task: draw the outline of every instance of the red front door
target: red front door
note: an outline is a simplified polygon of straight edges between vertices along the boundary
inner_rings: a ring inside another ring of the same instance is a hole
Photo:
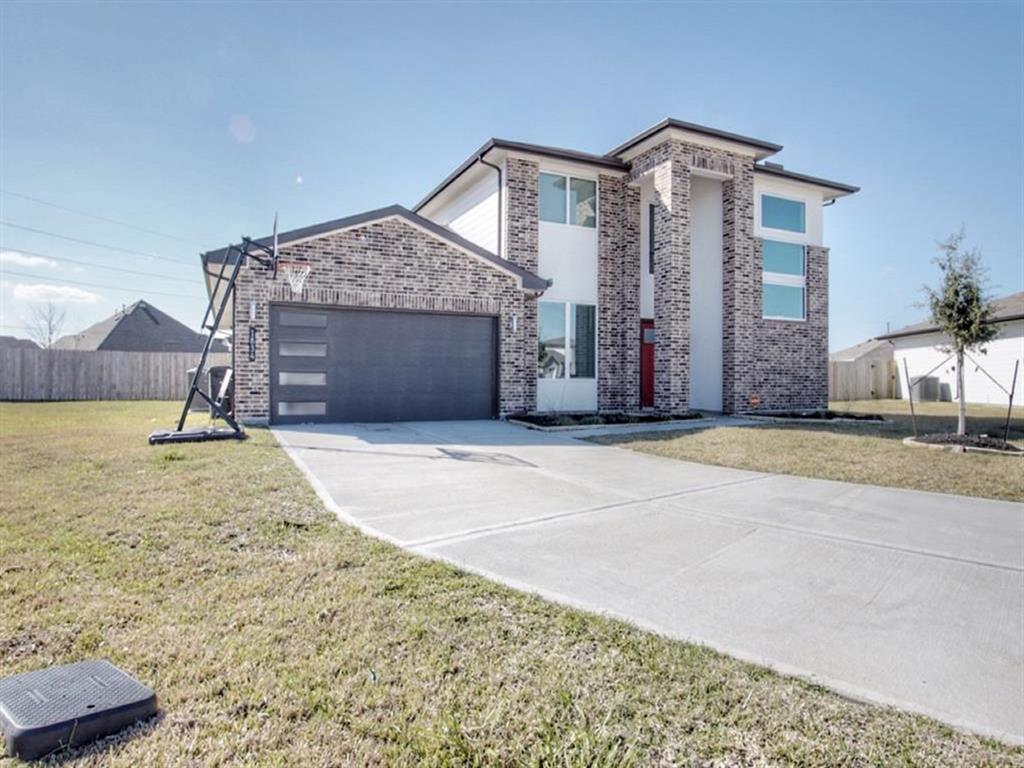
[[[654,408],[654,375],[655,353],[655,333],[653,320],[641,320],[641,406],[647,408]]]

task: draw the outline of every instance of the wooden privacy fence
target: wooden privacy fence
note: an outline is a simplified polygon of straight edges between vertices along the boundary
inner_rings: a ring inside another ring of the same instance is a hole
[[[32,349],[0,349],[0,400],[38,401],[57,400],[135,400],[148,399],[171,400],[184,399],[189,385],[188,370],[198,363],[199,353],[167,352],[76,351]],[[231,353],[210,353],[208,365],[231,365]]]
[[[854,361],[829,361],[829,401],[836,401],[876,399],[890,399],[898,396],[896,383],[897,367],[895,360],[875,359],[863,359]]]

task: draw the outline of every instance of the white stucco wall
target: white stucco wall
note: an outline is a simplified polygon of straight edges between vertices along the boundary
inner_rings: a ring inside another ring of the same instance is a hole
[[[723,280],[722,252],[723,244],[722,205],[722,183],[717,180],[693,176],[691,180],[691,261],[690,342],[690,404],[692,408],[720,411],[722,407],[722,302]]]
[[[973,360],[1006,389],[1010,389],[1015,359],[1021,361],[1021,370],[1018,375],[1015,403],[1024,403],[1024,320],[1000,324],[1000,335],[986,346],[987,354],[972,354]],[[944,337],[938,333],[894,339],[894,358],[898,367],[901,397],[908,399],[904,382],[904,360],[912,379],[922,376],[941,363],[948,354],[940,350]],[[968,360],[965,366],[965,389],[967,402],[983,404],[1007,405],[1008,397],[975,363]],[[951,359],[930,375],[938,378],[944,399],[957,398],[955,362]],[[919,396],[915,390],[915,400]]]
[[[485,176],[454,196],[429,216],[432,220],[451,229],[472,242],[494,253],[497,253],[498,211],[498,199],[497,172],[491,171],[489,176]]]
[[[540,300],[598,305],[598,229],[540,221],[538,233],[538,274],[553,281]],[[597,376],[592,379],[539,379],[537,389],[538,411],[589,411],[597,409]],[[541,172],[564,173],[566,168],[560,165],[541,165]],[[596,175],[574,171],[573,176],[598,180]],[[598,219],[601,215],[601,189],[598,185]],[[602,309],[599,305],[597,311],[599,317]]]

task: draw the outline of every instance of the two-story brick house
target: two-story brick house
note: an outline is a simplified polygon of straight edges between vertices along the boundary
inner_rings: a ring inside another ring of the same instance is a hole
[[[280,258],[310,263],[311,272],[300,294],[255,262],[243,268],[234,299],[235,399],[238,416],[249,421],[372,421],[499,417],[522,411],[706,410],[732,412],[825,407],[827,398],[828,252],[822,240],[822,208],[858,188],[786,170],[764,160],[782,149],[778,144],[668,119],[603,155],[493,139],[476,151],[412,210],[395,206],[289,232],[278,237]],[[224,250],[203,254],[208,276],[224,261]]]

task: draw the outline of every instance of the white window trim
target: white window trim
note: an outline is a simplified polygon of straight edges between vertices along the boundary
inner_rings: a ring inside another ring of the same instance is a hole
[[[806,322],[808,313],[806,276],[807,270],[807,246],[800,243],[803,253],[803,269],[801,275],[773,272],[762,270],[762,284],[801,288],[803,293],[803,299],[802,303],[803,313],[801,317],[770,315],[764,314],[764,309],[762,305],[762,319],[769,320],[792,322]]]
[[[788,195],[771,191],[760,191],[759,196],[759,203],[757,212],[759,228],[764,232],[770,234],[778,234],[782,239],[795,238],[806,240],[807,236],[808,214],[808,202],[805,198]],[[801,204],[803,208],[803,229],[799,231],[769,227],[763,223],[764,197],[771,197]]]
[[[563,334],[565,346],[565,355],[564,376],[551,378],[538,376],[536,381],[597,381],[599,373],[599,364],[598,355],[599,309],[597,305],[586,301],[554,300],[546,300],[538,303],[563,304]],[[570,339],[570,327],[571,309],[573,305],[594,307],[594,319],[595,323],[594,336],[594,376],[576,376],[570,375],[571,366],[570,355],[574,360],[575,354]]]
[[[600,184],[598,178],[551,169],[541,168],[538,173],[565,178],[565,212],[566,220],[562,222],[549,221],[541,218],[539,213],[540,207],[538,198],[538,222],[555,226],[569,226],[581,229],[598,231],[600,223],[601,210],[600,191]],[[571,179],[593,182],[595,186],[595,223],[593,227],[569,222],[570,215]]]

